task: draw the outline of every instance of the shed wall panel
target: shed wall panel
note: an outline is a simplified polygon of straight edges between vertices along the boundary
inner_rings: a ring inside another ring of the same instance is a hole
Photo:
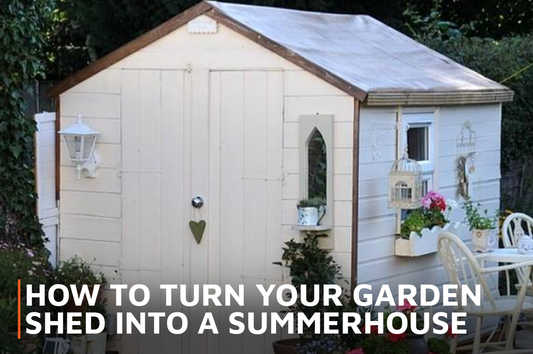
[[[444,283],[448,280],[436,255],[414,258],[402,258],[394,255],[394,243],[396,228],[396,211],[388,208],[388,168],[396,157],[396,145],[389,142],[396,140],[396,128],[394,124],[399,111],[397,107],[379,108],[363,107],[361,114],[362,148],[361,152],[366,151],[368,156],[360,158],[361,175],[360,186],[361,193],[359,202],[360,212],[359,239],[359,279],[361,283],[369,283],[375,285],[388,284],[392,286],[400,284]],[[494,105],[440,107],[436,112],[436,135],[435,142],[438,146],[436,161],[435,181],[439,184],[433,188],[449,198],[460,201],[457,192],[457,173],[455,166],[458,150],[456,144],[457,136],[466,120],[470,121],[477,135],[476,144],[476,171],[471,180],[473,184],[473,198],[483,203],[484,207],[493,210],[499,208],[500,131],[501,107]],[[455,209],[450,215],[451,221],[463,221],[465,216],[461,209]],[[459,236],[469,243],[469,235],[467,227],[463,226]],[[415,107],[409,111],[418,111]]]

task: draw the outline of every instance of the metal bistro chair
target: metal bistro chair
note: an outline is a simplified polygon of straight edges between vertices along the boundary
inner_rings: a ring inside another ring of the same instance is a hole
[[[476,284],[481,285],[482,301],[479,307],[472,303],[462,304],[456,309],[476,318],[475,334],[473,345],[467,345],[457,348],[457,336],[452,340],[452,353],[456,353],[456,350],[472,350],[472,353],[477,354],[484,348],[493,348],[498,350],[490,353],[532,353],[531,349],[523,350],[513,350],[518,317],[520,313],[528,313],[533,314],[533,298],[525,296],[524,292],[520,292],[520,296],[502,296],[498,293],[492,292],[486,278],[488,274],[520,268],[526,269],[526,273],[530,273],[533,262],[526,262],[494,267],[482,267],[477,259],[459,237],[448,232],[440,234],[438,241],[438,254],[450,279],[451,284],[459,285],[458,299],[462,299],[461,286],[465,285],[473,290]],[[505,341],[502,340],[502,336],[496,341],[492,341],[497,328],[493,330],[487,341],[481,343],[482,324],[485,317],[505,317]]]
[[[513,213],[506,218],[502,227],[502,233],[503,243],[505,248],[517,248],[519,238],[525,234],[528,235],[533,236],[533,218],[523,213]],[[517,269],[516,272],[518,280],[517,288],[520,288],[524,281],[528,286],[530,296],[533,293],[531,277],[525,277],[525,269]],[[508,294],[510,294],[511,283],[509,275],[509,272],[506,272],[507,290]]]

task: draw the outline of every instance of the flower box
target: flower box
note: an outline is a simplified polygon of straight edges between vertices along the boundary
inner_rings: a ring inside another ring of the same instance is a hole
[[[455,223],[447,223],[444,227],[436,226],[431,229],[424,228],[421,236],[417,233],[411,232],[409,239],[401,238],[397,238],[395,241],[395,255],[405,257],[415,257],[430,254],[437,252],[437,240],[439,235],[443,232],[450,232],[456,234],[461,223],[457,222]]]

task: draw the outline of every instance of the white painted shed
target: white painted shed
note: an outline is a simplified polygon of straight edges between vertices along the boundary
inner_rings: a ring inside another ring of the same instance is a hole
[[[102,162],[96,178],[76,180],[75,170],[60,147],[58,186],[60,213],[59,236],[59,258],[64,259],[76,254],[95,261],[113,282],[140,283],[157,286],[161,283],[269,284],[287,282],[286,274],[272,262],[280,259],[283,241],[302,236],[296,228],[298,200],[307,197],[306,142],[316,128],[320,131],[327,145],[327,225],[332,225],[323,247],[329,247],[350,281],[369,284],[428,283],[441,284],[447,280],[436,255],[413,258],[395,257],[394,244],[398,212],[388,208],[388,170],[411,138],[415,140],[423,160],[426,188],[458,200],[456,160],[462,148],[459,139],[461,132],[475,132],[475,168],[470,169],[470,193],[489,208],[499,207],[501,103],[512,99],[513,92],[433,51],[368,16],[328,14],[212,2],[202,2],[96,62],[56,86],[50,93],[58,98],[58,130],[73,123],[80,114],[89,126],[101,132],[95,148]],[[158,353],[171,346],[188,353],[270,352],[272,337],[260,337],[261,347],[247,337],[237,342],[221,336],[160,336],[150,340],[132,335],[119,346],[123,353]],[[207,228],[201,243],[197,244],[189,229],[189,221],[206,220]],[[206,204],[198,210],[191,206],[192,197],[202,195]],[[407,127],[421,127],[419,138],[408,136]],[[459,210],[451,218],[460,222],[463,217]]]

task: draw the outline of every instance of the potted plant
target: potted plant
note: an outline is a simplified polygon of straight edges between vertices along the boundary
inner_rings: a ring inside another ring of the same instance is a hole
[[[500,216],[497,211],[494,216],[489,215],[487,208],[482,213],[478,210],[481,206],[480,202],[475,204],[471,199],[467,199],[463,206],[466,216],[466,220],[469,226],[471,233],[473,245],[473,250],[476,252],[489,252],[494,245],[496,240],[493,231],[496,227],[496,222]]]
[[[82,285],[88,285],[91,291],[95,285],[100,284],[101,286],[105,285],[106,281],[104,274],[101,272],[96,273],[92,269],[90,264],[86,262],[78,256],[74,256],[66,261],[61,262],[55,273],[55,283],[66,285],[70,288],[70,285],[76,285],[80,289]],[[65,307],[66,312],[86,312],[89,306],[87,300],[86,298],[81,306],[76,306],[71,295]]]
[[[20,280],[22,285],[21,290],[21,300],[20,309],[22,318],[25,318],[27,313],[35,311],[43,311],[44,309],[34,305],[32,308],[27,307],[25,299],[26,295],[26,285],[30,284],[34,286],[42,284],[49,285],[50,281],[51,269],[48,260],[48,256],[45,249],[32,248],[20,243],[9,243],[0,241],[0,353],[23,353],[35,350],[39,343],[39,340],[37,336],[27,334],[25,330],[26,325],[24,320],[21,323],[21,339],[17,338],[18,298],[18,280]]]
[[[311,199],[305,199],[300,201],[297,206],[298,210],[298,221],[300,226],[318,226],[325,215],[325,203],[324,199],[320,198],[313,198]]]
[[[86,354],[106,354],[107,338],[107,331],[104,331],[98,334],[86,334],[87,341]],[[106,304],[106,299],[100,299],[94,306],[89,309],[90,312],[94,312],[99,313],[105,318],[107,313]],[[93,327],[96,327],[97,323],[93,323]]]
[[[320,249],[316,235],[306,235],[302,242],[297,242],[293,240],[287,241],[283,249],[282,262],[275,263],[288,267],[292,285],[296,288],[298,295],[298,299],[294,305],[288,308],[287,312],[300,313],[304,313],[309,319],[314,313],[334,312],[339,310],[324,305],[322,300],[318,304],[312,307],[304,306],[301,301],[300,297],[302,285],[307,285],[307,291],[309,298],[314,298],[314,285],[321,285],[319,288],[320,293],[318,297],[322,299],[324,294],[322,285],[329,284],[333,284],[338,280],[342,279],[340,266],[334,261],[328,250]],[[297,354],[299,346],[317,338],[313,327],[304,327],[304,330],[299,339],[287,339],[274,342],[273,346],[275,354]]]
[[[454,232],[459,224],[451,225],[447,215],[456,205],[455,201],[451,200],[446,200],[444,196],[434,191],[429,191],[422,199],[422,207],[418,209],[410,210],[401,224],[400,229],[400,233],[395,243],[395,254],[401,256],[419,256],[436,252],[437,248],[437,237],[444,231],[449,231]]]

